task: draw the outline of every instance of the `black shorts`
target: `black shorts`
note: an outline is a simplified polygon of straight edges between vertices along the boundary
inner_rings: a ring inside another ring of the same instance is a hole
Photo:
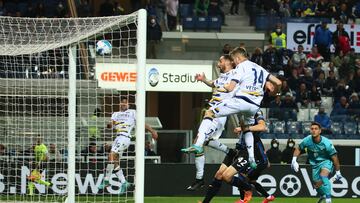
[[[248,153],[246,149],[242,149],[244,150],[239,150],[237,154],[234,158],[232,163],[230,164],[240,173],[247,173],[248,169],[249,171]]]
[[[238,151],[239,150],[234,149],[230,149],[228,153],[226,155],[222,163],[226,165],[228,167],[233,163],[235,158],[236,158]]]

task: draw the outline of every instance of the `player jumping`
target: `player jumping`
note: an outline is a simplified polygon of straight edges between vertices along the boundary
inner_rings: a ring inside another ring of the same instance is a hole
[[[125,193],[130,185],[127,181],[120,166],[120,157],[126,149],[130,146],[131,140],[131,132],[134,127],[136,123],[136,110],[132,109],[129,109],[128,100],[126,97],[120,98],[120,111],[113,113],[111,118],[112,122],[108,124],[108,128],[113,128],[116,133],[117,137],[114,141],[112,145],[111,151],[108,158],[109,163],[107,165],[104,180],[98,189],[103,189],[109,185],[109,180],[113,172],[114,171],[121,183],[120,194]],[[157,139],[158,135],[156,131],[146,124],[145,123],[145,127],[152,135],[152,139]]]
[[[34,147],[35,162],[34,160],[33,165],[31,173],[27,178],[29,180],[28,187],[29,195],[33,195],[34,193],[35,183],[47,186],[47,187],[51,185],[51,183],[46,181],[42,179],[41,173],[45,170],[43,167],[43,163],[48,160],[48,150],[45,144],[42,143],[42,139],[41,138],[37,138],[36,144]]]
[[[204,132],[199,132],[195,140],[195,144],[188,148],[185,148],[180,151],[187,153],[192,152],[196,153],[195,154],[196,178],[194,183],[186,188],[191,191],[196,190],[204,185],[203,175],[204,173],[205,158],[203,149],[203,145],[208,146],[228,154],[229,150],[228,147],[217,140],[222,134],[227,117],[220,117],[218,118],[214,118],[212,122],[211,128]],[[224,55],[219,58],[217,66],[220,70],[220,75],[218,79],[214,80],[208,80],[204,74],[204,73],[196,75],[196,80],[201,81],[210,87],[214,88],[212,99],[208,102],[209,106],[213,106],[218,103],[219,103],[224,99],[232,97],[232,93],[218,92],[217,89],[222,88],[224,84],[230,82],[231,78],[231,72],[234,66],[231,57],[228,55]]]
[[[254,115],[259,110],[261,101],[262,101],[264,93],[264,87],[267,80],[274,84],[274,89],[270,91],[278,92],[281,86],[281,81],[267,72],[264,68],[252,62],[247,59],[247,51],[243,48],[235,48],[230,54],[235,64],[237,65],[232,74],[231,82],[225,85],[217,91],[230,92],[234,91],[234,96],[230,98],[222,100],[223,101],[209,108],[205,113],[204,119],[199,128],[199,132],[206,132],[206,129],[210,129],[213,119],[239,113],[243,116],[245,125],[248,126],[254,124]],[[256,165],[254,155],[253,143],[254,139],[251,131],[243,131],[249,155],[249,160],[251,168],[256,168]]]
[[[321,136],[321,127],[319,123],[313,122],[310,127],[311,134],[303,139],[298,148],[295,148],[291,165],[292,169],[296,172],[300,171],[299,170],[299,165],[297,162],[297,158],[301,153],[306,151],[308,155],[308,159],[312,168],[312,178],[316,189],[320,196],[318,203],[322,202],[325,198],[326,203],[331,203],[331,183],[329,179],[329,175],[332,171],[334,166],[336,171],[335,175],[330,179],[334,181],[342,178],[340,170],[340,165],[339,160],[337,156],[337,152],[331,141],[325,137]]]

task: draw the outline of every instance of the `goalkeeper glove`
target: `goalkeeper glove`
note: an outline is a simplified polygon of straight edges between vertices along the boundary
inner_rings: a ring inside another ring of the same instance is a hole
[[[293,157],[291,165],[291,168],[296,172],[300,171],[299,170],[299,165],[297,161],[296,162],[297,157]]]

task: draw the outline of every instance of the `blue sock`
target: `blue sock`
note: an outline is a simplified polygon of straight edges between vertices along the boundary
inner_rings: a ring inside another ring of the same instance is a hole
[[[319,195],[325,195],[326,198],[331,198],[331,184],[328,177],[326,176],[321,176],[321,179],[323,183],[318,189],[317,191],[321,194]]]

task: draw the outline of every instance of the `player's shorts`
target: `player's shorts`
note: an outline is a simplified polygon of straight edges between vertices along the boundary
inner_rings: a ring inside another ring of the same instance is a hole
[[[232,97],[232,98],[225,99],[215,105],[209,108],[212,110],[215,115],[215,117],[222,117],[234,114],[241,114],[239,115],[244,117],[243,118],[245,125],[250,125],[254,124],[255,120],[254,121],[254,116],[259,109],[260,107],[249,100],[247,101],[241,98],[236,97]]]
[[[333,164],[331,160],[325,160],[315,165],[312,165],[312,177],[313,181],[317,182],[317,181],[321,180],[320,174],[322,169],[326,169],[327,170],[331,173],[333,170]]]
[[[249,168],[248,155],[247,150],[242,150],[238,151],[237,155],[233,160],[232,164],[230,165],[233,166],[238,172],[239,173],[247,173],[250,167]]]
[[[212,122],[213,122],[209,130],[209,132],[206,132],[204,133],[206,137],[204,138],[207,140],[214,140],[219,139],[220,135],[221,136],[224,129],[227,118],[228,117],[221,117],[217,118],[214,118]]]
[[[130,145],[131,141],[130,137],[121,135],[118,135],[117,137],[112,144],[112,146],[111,151],[115,153],[119,153],[117,154],[122,155],[122,151],[123,153]]]

